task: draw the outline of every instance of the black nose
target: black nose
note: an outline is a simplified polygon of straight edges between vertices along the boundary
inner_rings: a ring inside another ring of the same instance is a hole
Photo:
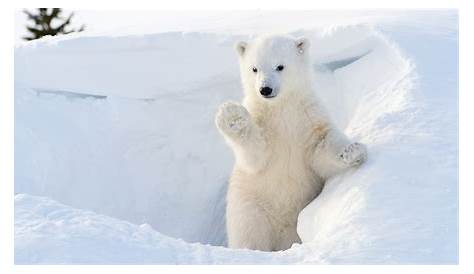
[[[269,96],[272,92],[272,88],[268,87],[263,87],[259,89],[261,90],[260,91],[261,95],[265,96]]]

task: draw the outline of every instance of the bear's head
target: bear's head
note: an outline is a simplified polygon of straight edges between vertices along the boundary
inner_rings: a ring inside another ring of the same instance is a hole
[[[240,62],[241,77],[244,89],[247,96],[257,97],[263,100],[273,101],[287,96],[304,88],[308,72],[309,60],[308,50],[309,48],[309,40],[305,38],[294,38],[289,36],[269,36],[261,37],[249,42],[238,42],[235,46],[239,56]]]

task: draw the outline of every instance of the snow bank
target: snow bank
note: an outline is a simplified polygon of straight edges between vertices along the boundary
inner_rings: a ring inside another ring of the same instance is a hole
[[[38,40],[17,47],[15,51],[15,192],[20,193],[15,200],[15,261],[22,264],[69,263],[457,263],[457,30],[455,26],[449,32],[437,33],[408,29],[401,25],[378,26],[382,33],[366,25],[318,28],[295,31],[294,35],[306,35],[312,40],[315,74],[320,92],[337,123],[350,136],[368,144],[370,156],[369,162],[359,169],[330,180],[320,196],[303,210],[299,217],[298,232],[304,242],[284,252],[269,253],[229,249],[199,244],[225,245],[224,217],[226,182],[233,161],[231,153],[215,130],[213,118],[218,105],[229,99],[238,100],[241,96],[237,62],[232,46],[234,42],[248,36],[220,33],[177,32],[117,37],[63,37]],[[427,46],[414,38],[432,42]],[[388,39],[393,39],[406,53]]]
[[[37,197],[25,194],[17,194],[15,198],[15,264],[102,264],[106,263],[123,264],[210,264],[219,263],[232,264],[293,263],[297,260],[297,256],[287,256],[283,252],[274,254],[265,252],[242,250],[233,250],[222,247],[187,243],[182,240],[168,237],[153,230],[149,224],[136,225],[106,216],[87,211],[72,208],[44,197]]]
[[[194,242],[223,244],[225,237],[223,225],[224,197],[226,182],[232,163],[232,157],[216,131],[213,120],[215,110],[220,103],[230,97],[237,99],[239,95],[237,70],[224,62],[233,58],[232,41],[216,43],[216,35],[172,33],[144,37],[67,39],[28,45],[16,50],[16,95],[17,155],[27,155],[38,149],[42,149],[32,157],[18,159],[16,191],[48,196],[76,207],[89,209],[136,223],[147,222],[162,233]],[[193,44],[193,50],[187,49],[189,44]],[[211,52],[214,58],[208,58]]]

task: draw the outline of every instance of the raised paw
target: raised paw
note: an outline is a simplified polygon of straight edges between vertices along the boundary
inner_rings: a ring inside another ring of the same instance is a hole
[[[235,136],[240,136],[244,135],[250,124],[251,120],[250,114],[248,112],[243,106],[237,103],[233,102],[227,102],[222,104],[217,112],[215,121],[218,128],[224,133],[228,135]]]
[[[367,157],[367,151],[365,145],[355,142],[345,147],[343,151],[339,154],[340,159],[345,163],[348,165],[353,166],[357,166],[361,164],[366,161]]]

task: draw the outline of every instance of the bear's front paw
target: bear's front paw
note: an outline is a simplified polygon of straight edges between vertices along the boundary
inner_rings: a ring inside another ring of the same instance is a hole
[[[367,157],[367,151],[365,145],[355,142],[345,147],[343,151],[339,154],[340,159],[345,163],[348,165],[353,166],[357,166],[361,164],[366,161]]]
[[[249,127],[251,120],[250,114],[248,112],[243,106],[237,103],[233,102],[226,102],[220,106],[216,116],[216,124],[219,129],[223,132],[229,135],[236,136],[241,136],[245,134],[245,130]]]

